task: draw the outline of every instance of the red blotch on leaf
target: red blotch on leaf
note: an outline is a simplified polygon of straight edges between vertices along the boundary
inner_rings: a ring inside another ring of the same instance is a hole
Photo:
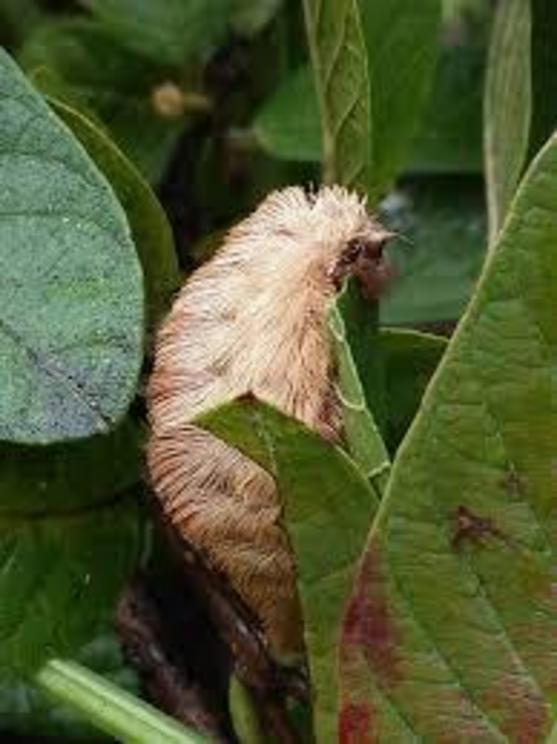
[[[393,685],[399,680],[398,660],[398,637],[385,592],[381,568],[381,561],[378,547],[372,544],[367,551],[356,582],[354,591],[345,614],[342,633],[342,647],[359,646],[363,649],[367,660],[383,683]]]
[[[520,744],[533,744],[544,741],[549,731],[550,723],[550,718],[548,705],[536,689],[535,684],[528,677],[524,678],[508,676],[502,679],[499,686],[486,693],[485,700],[488,707],[495,710],[501,718],[500,728],[510,741]]]
[[[348,703],[342,710],[339,717],[339,744],[368,744],[371,742],[370,733],[370,715],[369,708],[363,704]]]

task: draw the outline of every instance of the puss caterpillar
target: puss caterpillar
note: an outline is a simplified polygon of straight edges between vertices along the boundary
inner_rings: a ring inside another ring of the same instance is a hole
[[[147,390],[151,433],[148,449],[148,465],[153,486],[169,519],[215,570],[224,575],[241,598],[258,617],[271,652],[283,662],[293,658],[302,650],[301,617],[295,585],[293,560],[281,521],[281,507],[272,477],[259,466],[217,438],[189,423],[200,413],[248,392],[297,418],[329,440],[339,439],[342,418],[335,392],[335,373],[327,324],[327,310],[345,275],[358,275],[369,295],[377,296],[389,275],[382,248],[391,235],[367,214],[364,202],[341,187],[325,187],[313,194],[293,186],[269,195],[254,213],[230,231],[218,253],[187,280],[157,337],[154,370]]]

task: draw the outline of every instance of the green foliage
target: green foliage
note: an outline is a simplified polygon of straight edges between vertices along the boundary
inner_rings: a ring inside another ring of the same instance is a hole
[[[369,2],[361,2],[363,27],[365,36],[370,70],[372,131],[373,135],[372,156],[373,179],[370,189],[371,194],[381,195],[385,193],[404,164],[410,147],[413,141],[431,83],[439,48],[437,38],[440,30],[441,0],[421,0],[420,4],[412,0],[392,0],[388,2],[373,0]]]
[[[45,443],[108,431],[122,417],[135,391],[140,363],[143,331],[143,295],[141,274],[124,213],[105,179],[97,172],[89,158],[52,114],[5,53],[0,54],[0,144],[3,154],[0,178],[9,188],[3,188],[0,204],[0,260],[5,291],[0,320],[3,353],[0,362],[0,385],[4,392],[0,405],[0,438],[20,442]]]
[[[164,312],[172,295],[179,286],[179,276],[177,262],[171,230],[164,212],[149,185],[103,131],[78,111],[59,101],[49,100],[56,112],[83,145],[100,170],[111,184],[127,216],[137,251],[142,265],[145,282],[147,308],[151,323],[155,323]]]
[[[355,282],[351,281],[343,289],[330,311],[329,322],[338,369],[337,393],[342,407],[345,437],[349,451],[359,468],[371,482],[380,498],[390,467],[390,463],[386,448],[373,415],[376,408],[369,403],[368,395],[374,395],[378,387],[372,377],[377,377],[378,343],[377,318],[377,306],[364,299]],[[364,387],[357,370],[364,369],[368,372],[364,381],[372,383]]]
[[[208,259],[226,229],[270,190],[292,182],[315,182],[318,163],[326,179],[359,189],[384,223],[402,237],[386,248],[396,273],[390,291],[376,303],[364,300],[355,281],[348,282],[330,307],[331,344],[344,420],[342,440],[334,445],[250,395],[205,413],[198,422],[248,455],[274,475],[284,504],[283,519],[296,557],[314,708],[282,700],[303,741],[553,741],[555,730],[556,609],[551,587],[555,569],[555,387],[557,348],[554,314],[557,273],[556,4],[550,0],[510,0],[493,5],[479,0],[304,0],[303,4],[276,0],[91,0],[59,2],[0,0],[0,38],[24,67],[40,96],[4,52],[0,52],[0,595],[0,725],[7,735],[49,735],[59,740],[202,741],[122,688],[137,692],[137,679],[123,663],[116,638],[106,636],[119,595],[129,577],[150,557],[168,582],[157,542],[149,543],[139,491],[145,430],[139,368],[150,369],[150,339],[180,282],[180,271]],[[259,719],[261,700],[234,677],[229,702],[236,733],[242,741],[276,741],[283,735]],[[442,338],[407,326],[453,331],[452,339]]]
[[[247,402],[225,406],[203,416],[198,423],[243,451],[273,474],[285,503],[286,519],[297,560],[298,584],[304,616],[306,645],[308,649],[314,697],[314,717],[318,741],[334,740],[336,697],[336,640],[341,617],[369,525],[378,504],[376,493],[352,460],[340,449],[332,446],[294,420],[284,416],[269,406]]]
[[[124,492],[110,497],[109,501],[90,507],[84,506],[50,511],[48,505],[44,506],[43,512],[31,515],[18,512],[17,507],[3,513],[0,519],[0,603],[3,609],[0,621],[0,676],[5,680],[30,675],[52,656],[72,654],[106,624],[124,581],[129,577],[137,561],[141,542],[141,518],[135,494]],[[106,555],[110,555],[110,570],[106,571]]]
[[[326,179],[363,187],[375,199],[384,193],[405,161],[413,141],[431,83],[437,52],[436,38],[440,20],[440,3],[436,0],[428,0],[418,6],[406,0],[388,3],[374,1],[360,4],[355,1],[344,3],[305,3],[308,32],[322,116],[323,157]],[[313,95],[309,78],[300,69],[267,105],[256,121],[255,130],[262,144],[281,157],[315,158],[319,119],[312,103]],[[296,125],[292,116],[301,118],[302,141],[295,144]],[[301,110],[292,110],[288,102],[294,94],[303,102]]]
[[[382,322],[391,325],[435,324],[441,321],[453,321],[459,318],[471,294],[485,255],[485,218],[480,181],[460,179],[431,178],[427,180],[421,179],[395,192],[382,204],[385,218],[390,227],[399,232],[403,239],[390,246],[388,252],[397,272],[393,285],[381,302],[380,313]]]
[[[111,500],[112,494],[123,492],[138,482],[143,442],[144,437],[141,428],[132,417],[128,415],[119,426],[110,433],[75,442],[56,443],[45,447],[33,447],[3,443],[0,452],[0,518],[15,513],[22,517],[63,514],[74,509],[96,508]]]
[[[498,6],[493,31],[485,94],[485,154],[488,210],[489,214],[490,240],[494,240],[501,226],[521,175],[528,150],[531,114],[531,12],[529,0],[512,0]]]
[[[432,375],[446,350],[447,339],[435,335],[400,329],[384,329],[378,335],[374,353],[378,358],[371,367],[359,366],[359,374],[368,392],[368,405],[374,412],[381,427],[384,440],[392,455],[396,452],[418,410],[422,397]]]
[[[263,30],[269,23],[276,14],[283,0],[229,0],[230,6],[230,22],[232,27],[237,33],[247,36],[252,36]]]
[[[321,155],[321,136],[319,112],[316,94],[309,67],[304,66],[293,72],[265,103],[258,113],[253,125],[254,134],[260,146],[275,157],[290,160],[310,161],[319,162]],[[291,106],[293,99],[297,102],[296,107]]]
[[[242,744],[263,744],[265,740],[255,703],[247,687],[240,681],[236,675],[231,676],[229,691],[229,706],[235,732]]]
[[[341,728],[349,732],[357,710],[364,719],[372,713],[378,740],[408,740],[416,736],[437,740],[441,736],[458,736],[464,724],[471,737],[517,741],[525,730],[533,741],[542,741],[551,728],[551,706],[557,616],[551,590],[556,519],[552,445],[557,420],[551,404],[557,356],[551,297],[557,280],[557,219],[551,200],[557,185],[557,139],[552,139],[533,165],[511,209],[510,218],[487,264],[475,296],[424,399],[418,416],[399,453],[379,517],[374,524],[343,627],[342,696]],[[434,716],[429,709],[432,684],[436,688]],[[520,424],[526,414],[529,426]]]
[[[372,162],[370,82],[367,55],[360,10],[357,0],[347,0],[318,2],[314,0],[303,0],[309,44],[321,114],[323,153],[323,177],[325,182],[333,183],[337,182],[366,191],[372,181],[371,166]]]
[[[89,0],[89,6],[94,16],[125,46],[135,52],[143,54],[157,62],[170,66],[180,66],[189,58],[201,54],[205,54],[222,40],[226,29],[226,0],[160,0],[156,3],[146,0]]]
[[[85,18],[71,18],[39,26],[27,39],[20,53],[20,60],[27,73],[37,73],[37,83],[48,94],[84,111],[88,116],[92,110],[107,127],[118,144],[152,182],[159,180],[170,153],[184,127],[184,115],[161,116],[154,107],[153,96],[158,86],[169,81],[175,82],[180,89],[181,80],[177,71],[159,62],[151,60],[121,45],[100,24]]]

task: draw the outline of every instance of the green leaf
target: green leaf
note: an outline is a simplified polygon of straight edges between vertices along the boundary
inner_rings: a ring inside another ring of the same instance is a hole
[[[230,678],[229,693],[229,707],[235,733],[239,741],[243,744],[264,744],[265,740],[263,734],[255,701],[249,690],[242,683],[234,673]]]
[[[306,24],[321,118],[324,179],[367,190],[373,203],[386,192],[407,161],[430,90],[437,57],[441,7],[440,0],[425,0],[418,5],[412,0],[376,0],[359,3],[355,0],[323,2],[304,0]],[[304,72],[298,71],[261,111],[255,122],[255,133],[263,147],[273,154],[294,159],[315,159],[317,145],[317,131],[313,94]],[[302,104],[300,109],[291,106],[293,92]],[[295,141],[297,126],[302,133],[301,143]]]
[[[0,334],[3,353],[0,358],[0,439],[31,443],[43,443],[86,436],[111,429],[124,414],[135,391],[142,356],[143,334],[143,295],[141,271],[123,211],[109,186],[78,143],[29,84],[6,53],[0,53],[0,206]]]
[[[250,37],[255,35],[264,29],[276,14],[282,4],[283,0],[229,0],[230,6],[230,23],[233,30],[240,35]]]
[[[344,622],[341,650],[341,697],[340,736],[346,740],[412,741],[423,740],[543,741],[555,723],[551,703],[556,691],[557,611],[554,587],[557,532],[556,471],[555,466],[557,351],[557,327],[555,323],[555,293],[557,278],[557,137],[552,138],[533,164],[518,191],[495,250],[490,253],[476,293],[423,400],[419,414],[397,455],[385,498],[372,530]]]
[[[40,735],[57,742],[70,741],[80,743],[98,741],[106,742],[107,738],[102,732],[95,728],[79,713],[62,703],[55,702],[41,689],[31,682],[0,682],[0,718],[3,730],[9,730],[11,734],[29,737]],[[114,632],[108,629],[76,652],[76,660],[119,686],[137,695],[139,688],[139,681],[133,669],[125,664],[117,637]]]
[[[323,147],[323,178],[326,183],[337,183],[366,191],[372,185],[371,118],[370,85],[366,45],[363,33],[361,15],[357,0],[303,0],[307,33],[320,109]]]
[[[116,429],[107,435],[100,435],[86,440],[38,447],[0,443],[0,519],[14,515],[31,517],[36,516],[54,515],[81,508],[91,509],[113,498],[114,494],[122,492],[141,480],[142,449],[144,444],[143,430],[129,415]]]
[[[155,93],[160,86],[170,82],[180,87],[191,83],[185,76],[174,69],[123,48],[101,25],[86,18],[70,18],[42,25],[28,38],[19,55],[23,66],[43,92],[77,109],[90,118],[93,111],[108,128],[116,142],[151,182],[159,180],[186,122],[186,115],[161,116],[154,103]]]
[[[412,149],[406,170],[411,173],[438,174],[481,173],[483,168],[482,155],[482,116],[486,47],[484,40],[486,22],[479,26],[459,17],[457,29],[446,28],[442,31],[445,39],[437,66],[428,105]]]
[[[364,369],[366,373],[365,381],[373,379],[372,371],[379,361],[377,334],[378,305],[365,300],[356,281],[352,280],[347,283],[330,310],[329,320],[338,371],[337,391],[342,405],[344,430],[349,452],[360,469],[371,482],[380,497],[390,470],[389,456],[373,415],[369,400],[377,392],[373,389],[367,390],[363,387],[359,372]]]
[[[139,508],[134,493],[125,496],[117,495],[93,509],[84,507],[51,512],[46,506],[44,512],[30,517],[16,512],[1,514],[0,519],[0,678],[11,680],[29,675],[52,656],[72,654],[106,625],[123,585],[137,564],[142,534]]]
[[[313,692],[316,741],[332,741],[335,728],[337,699],[336,650],[337,633],[343,608],[355,573],[355,566],[378,502],[374,492],[361,472],[343,450],[327,443],[294,419],[288,418],[269,406],[251,401],[244,401],[226,405],[201,417],[197,423],[238,448],[274,475],[285,506],[285,520],[297,560],[298,585],[304,616],[306,645],[308,650]]]
[[[369,74],[371,89],[372,149],[372,195],[378,196],[385,193],[407,161],[430,90],[438,54],[441,16],[441,0],[422,0],[418,3],[413,0],[370,0],[361,2],[363,28],[368,51]]]
[[[321,136],[318,104],[310,69],[305,66],[300,68],[285,80],[259,110],[253,123],[253,131],[259,145],[269,154],[285,160],[319,162],[321,155]],[[291,104],[296,100],[296,106]]]
[[[468,28],[465,40],[445,47],[438,65],[428,106],[404,169],[413,173],[479,173],[482,169],[482,102],[484,59],[485,48],[478,41],[477,28]],[[252,124],[253,133],[260,147],[274,157],[292,161],[319,162],[321,155],[321,136],[318,104],[310,69],[304,66],[296,70],[282,82],[260,108]]]
[[[149,185],[105,133],[78,111],[57,100],[49,100],[56,112],[86,149],[90,156],[109,181],[126,213],[145,276],[146,298],[150,321],[153,326],[168,308],[169,302],[180,283],[177,260],[172,233],[164,212]]]
[[[183,726],[151,705],[130,694],[99,675],[74,662],[55,659],[47,664],[37,676],[37,681],[44,690],[54,698],[67,704],[79,711],[89,720],[101,729],[119,741],[141,744],[202,744],[208,740]]]
[[[437,336],[405,329],[381,329],[376,344],[376,352],[379,358],[378,371],[359,368],[364,384],[369,388],[371,383],[366,381],[366,371],[377,391],[374,397],[375,403],[372,408],[383,433],[383,437],[391,455],[395,453],[403,439],[419,408],[423,394],[447,347],[447,339]]]
[[[403,239],[389,246],[388,252],[397,270],[390,289],[381,300],[381,323],[391,325],[412,325],[457,320],[464,310],[482,266],[485,254],[485,217],[482,182],[478,179],[437,177],[428,179],[416,179],[391,195],[382,205],[384,219],[387,224],[402,235]]]
[[[146,55],[159,64],[181,67],[188,59],[211,51],[224,37],[227,23],[227,3],[223,0],[159,0],[155,3],[150,0],[89,0],[88,4],[93,15],[117,38],[119,43],[133,51]]]
[[[490,47],[485,90],[484,121],[484,150],[490,243],[492,243],[501,227],[522,173],[528,151],[532,103],[531,76],[531,17],[530,0],[508,0],[497,6]]]

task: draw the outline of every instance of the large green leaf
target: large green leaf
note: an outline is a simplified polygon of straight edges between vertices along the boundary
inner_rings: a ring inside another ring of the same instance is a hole
[[[125,216],[110,187],[78,143],[29,84],[5,52],[0,55],[0,332],[2,351],[0,358],[0,439],[38,443],[75,438],[109,430],[122,417],[135,391],[142,354],[143,336],[143,292],[141,271]]]
[[[498,5],[495,17],[490,48],[485,91],[484,120],[484,149],[490,241],[494,240],[503,223],[506,212],[513,197],[523,169],[528,150],[532,102],[531,77],[531,17],[530,0],[508,0]]]
[[[383,217],[390,228],[399,232],[403,239],[389,246],[388,253],[396,268],[396,274],[389,289],[381,302],[381,322],[390,325],[411,325],[457,320],[465,307],[483,263],[485,252],[485,214],[481,179],[459,177],[451,178],[439,177],[427,179],[416,179],[395,192],[382,203]]]
[[[340,449],[330,445],[295,420],[286,417],[268,406],[250,401],[228,404],[203,416],[198,423],[240,449],[274,475],[281,495],[285,501],[285,518],[297,561],[298,585],[304,614],[305,634],[312,680],[316,737],[319,742],[333,741],[334,737],[337,698],[336,649],[340,619],[355,572],[355,565],[378,502],[374,491],[351,459]]]
[[[357,0],[304,0],[306,27],[321,115],[323,176],[325,182],[337,183],[367,191],[372,183],[373,175],[371,170],[372,158],[370,84],[366,46],[363,33],[360,9]]]
[[[152,58],[155,62],[175,66],[181,66],[191,57],[208,51],[222,40],[227,26],[228,18],[226,0],[140,0],[88,0],[88,4],[92,12],[99,20],[118,40],[120,44]]]
[[[165,214],[150,187],[131,163],[103,131],[80,112],[59,101],[50,99],[50,104],[84,146],[91,157],[109,181],[126,213],[142,265],[145,278],[146,298],[151,324],[156,323],[168,308],[170,299],[180,283],[177,260],[172,233]]]
[[[519,190],[495,250],[490,253],[478,289],[422,402],[421,409],[396,458],[387,492],[373,527],[344,622],[341,652],[341,739],[362,741],[369,737],[379,741],[460,740],[543,742],[553,726],[552,702],[556,693],[557,611],[554,586],[557,521],[555,446],[557,431],[557,326],[554,321],[557,281],[557,137],[553,138],[536,159]]]
[[[186,121],[185,115],[162,116],[154,104],[155,91],[162,85],[170,82],[178,86],[196,83],[174,69],[123,48],[103,27],[87,18],[71,18],[42,25],[27,39],[19,55],[22,64],[28,73],[32,73],[34,82],[44,92],[80,110],[90,118],[90,112],[94,112],[109,129],[118,144],[128,156],[151,181],[159,180]]]
[[[69,508],[64,512],[50,512],[46,507],[43,513],[31,516],[21,515],[15,511],[0,515],[0,677],[9,681],[32,673],[52,656],[72,654],[106,625],[124,583],[130,576],[138,560],[142,530],[139,509],[135,494],[126,495],[116,495],[94,508]]]

